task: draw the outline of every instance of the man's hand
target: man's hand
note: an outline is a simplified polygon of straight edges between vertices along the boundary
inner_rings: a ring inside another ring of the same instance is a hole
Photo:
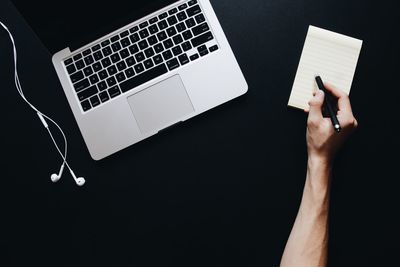
[[[338,108],[337,117],[343,130],[339,133],[335,132],[330,118],[324,118],[322,114],[322,108],[325,95],[323,91],[319,90],[314,97],[309,103],[310,106],[307,127],[307,142],[309,159],[313,161],[318,161],[330,166],[338,149],[339,149],[352,131],[357,128],[358,124],[357,120],[354,117],[348,95],[342,91],[325,84],[326,89],[335,97],[338,99]]]
[[[328,245],[328,226],[329,203],[331,170],[336,152],[341,146],[349,135],[358,125],[357,120],[354,118],[348,96],[344,92],[325,85],[326,89],[335,97],[338,99],[338,108],[337,117],[340,123],[342,130],[339,134],[335,132],[330,118],[324,118],[322,114],[322,108],[324,101],[324,95],[323,91],[318,91],[309,103],[310,106],[307,129],[308,163],[307,174],[301,205],[284,252],[281,262],[281,267],[324,267],[327,265]]]

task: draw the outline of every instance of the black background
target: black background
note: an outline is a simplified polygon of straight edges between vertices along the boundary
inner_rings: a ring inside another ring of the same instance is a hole
[[[360,127],[338,156],[335,167],[331,202],[329,266],[396,266],[399,247],[398,214],[399,148],[398,76],[399,68],[399,9],[395,1],[338,0],[334,1],[252,0],[247,1],[213,0],[213,5],[249,84],[249,91],[246,95],[191,120],[178,127],[140,143],[100,162],[91,160],[50,61],[50,55],[9,2],[0,0],[0,19],[7,24],[15,36],[19,53],[19,72],[26,96],[44,112],[49,113],[62,124],[68,136],[70,162],[76,173],[86,177],[87,185],[79,189],[66,172],[58,184],[51,184],[50,174],[58,171],[61,162],[39,120],[20,99],[13,83],[12,47],[5,32],[0,29],[1,133],[0,233],[0,266],[277,266],[296,214],[301,197],[306,166],[305,128],[306,114],[286,107],[309,23],[361,39],[364,43],[352,89],[351,99]]]

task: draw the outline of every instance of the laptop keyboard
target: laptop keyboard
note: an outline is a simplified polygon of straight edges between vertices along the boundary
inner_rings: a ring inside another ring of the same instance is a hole
[[[94,45],[90,48],[76,54],[64,61],[68,73],[84,112],[101,105],[118,96],[140,85],[209,54],[219,49],[215,42],[210,42],[214,37],[206,20],[201,8],[196,0],[191,0],[169,10],[99,43]]]

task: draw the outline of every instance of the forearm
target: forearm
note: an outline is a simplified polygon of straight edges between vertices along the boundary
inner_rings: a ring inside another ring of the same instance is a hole
[[[281,267],[319,267],[326,266],[327,259],[328,237],[328,224],[329,202],[331,166],[319,160],[310,158],[308,164],[307,176],[302,200],[297,217],[288,241],[281,262]]]

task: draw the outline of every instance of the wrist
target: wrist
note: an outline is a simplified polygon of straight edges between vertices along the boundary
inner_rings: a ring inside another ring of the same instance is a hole
[[[306,187],[308,187],[309,192],[313,195],[315,199],[324,199],[329,193],[332,167],[332,163],[325,159],[318,157],[312,157],[312,156],[308,158],[307,171]]]

